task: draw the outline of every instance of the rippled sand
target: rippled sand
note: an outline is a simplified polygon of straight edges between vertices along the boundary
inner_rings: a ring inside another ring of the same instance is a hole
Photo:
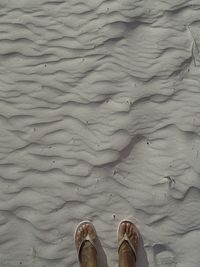
[[[199,247],[200,243],[200,167],[199,163],[200,147],[200,55],[200,2],[183,0],[170,1],[118,0],[114,1],[94,0],[83,1],[79,0],[29,0],[7,1],[1,0],[0,5],[0,124],[0,267],[30,266],[35,267],[74,267],[78,265],[73,239],[74,228],[79,221],[89,218],[95,224],[109,267],[117,266],[117,252],[116,231],[119,221],[124,218],[134,219],[142,235],[142,244],[139,253],[138,267],[197,267],[200,263]]]

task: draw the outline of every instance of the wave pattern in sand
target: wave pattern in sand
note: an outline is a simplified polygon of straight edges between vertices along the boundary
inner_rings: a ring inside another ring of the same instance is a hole
[[[93,221],[97,229],[110,266],[115,266],[117,259],[116,228],[119,221],[124,217],[135,218],[142,235],[149,267],[166,266],[197,267],[200,261],[199,247],[200,243],[200,181],[199,177],[200,127],[199,105],[200,59],[199,54],[200,40],[199,29],[200,5],[198,1],[152,1],[127,0],[123,1],[87,0],[57,0],[17,1],[11,0],[0,2],[0,147],[0,266],[5,267],[23,266],[52,267],[77,266],[76,254],[73,243],[73,233],[75,225],[82,219],[89,219]]]

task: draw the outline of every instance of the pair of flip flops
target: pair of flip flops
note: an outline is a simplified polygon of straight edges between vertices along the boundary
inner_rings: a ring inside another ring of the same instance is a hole
[[[96,240],[96,231],[93,225],[90,221],[81,221],[76,228],[74,235],[74,238],[77,251],[79,260],[80,262],[80,252],[83,246],[86,241],[89,241],[97,251],[95,242]],[[127,220],[123,220],[119,223],[118,228],[117,234],[118,236],[118,252],[119,252],[121,245],[125,242],[127,242],[132,250],[136,259],[136,249],[125,232],[122,238],[120,238],[119,233],[119,229],[122,223],[129,223],[133,226],[135,230],[135,235],[136,233],[138,240],[139,238],[139,236],[138,231],[136,227],[131,221]],[[94,233],[95,233],[95,237],[93,239],[88,233],[79,244],[75,241],[78,239],[76,239],[78,232],[83,225],[87,225],[87,224],[91,226]]]

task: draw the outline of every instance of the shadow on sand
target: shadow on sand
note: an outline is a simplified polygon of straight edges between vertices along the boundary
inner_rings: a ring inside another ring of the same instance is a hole
[[[137,255],[137,260],[136,267],[149,267],[149,265],[146,252],[144,246],[144,244],[142,236],[140,234],[140,239]]]
[[[98,253],[97,254],[97,266],[100,267],[109,267],[107,261],[107,257],[102,246],[98,237],[97,235],[96,245]]]

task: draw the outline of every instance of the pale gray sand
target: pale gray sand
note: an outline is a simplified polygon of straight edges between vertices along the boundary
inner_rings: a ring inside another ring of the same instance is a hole
[[[123,218],[134,218],[142,234],[143,244],[139,251],[139,267],[158,267],[200,267],[200,176],[199,154],[200,150],[200,55],[200,1],[177,0],[149,1],[124,0],[119,1],[89,0],[53,0],[28,0],[8,1],[0,0],[0,7],[0,143],[1,147],[0,186],[0,267],[24,266],[29,267],[74,267],[78,265],[73,242],[73,234],[76,224],[83,219],[91,219],[95,225],[107,257],[108,265],[112,267],[117,265],[117,254],[116,231],[118,223]]]

